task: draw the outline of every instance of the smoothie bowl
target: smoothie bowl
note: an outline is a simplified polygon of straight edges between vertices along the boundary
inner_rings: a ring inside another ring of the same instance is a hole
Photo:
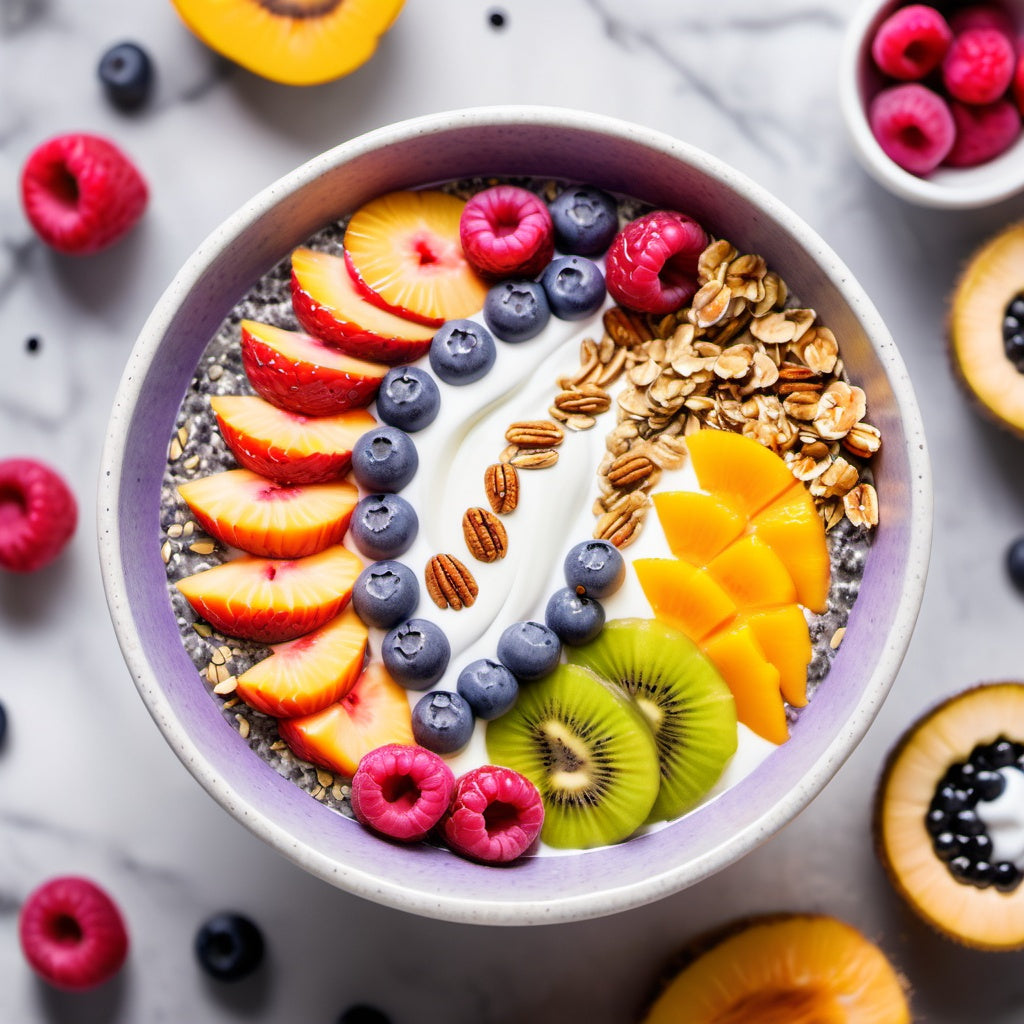
[[[319,156],[257,196],[210,237],[183,268],[142,331],[120,385],[105,451],[99,510],[105,584],[116,632],[139,692],[166,739],[192,774],[239,821],[301,867],[349,892],[414,913],[467,923],[532,924],[595,917],[648,903],[700,881],[773,835],[819,792],[864,735],[894,679],[918,613],[931,539],[930,481],[919,415],[903,363],[871,304],[830,249],[789,211],[743,176],[680,141],[624,123],[563,109],[503,107],[435,115],[379,130]],[[309,424],[334,426],[351,437],[309,453]],[[571,205],[612,222],[599,243],[565,209]],[[258,513],[290,505],[286,528]],[[436,806],[414,843],[409,820]],[[286,445],[268,421],[302,429]],[[396,267],[395,237],[417,256]]]

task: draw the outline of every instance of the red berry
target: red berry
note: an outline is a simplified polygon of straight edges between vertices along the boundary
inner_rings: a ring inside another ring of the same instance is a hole
[[[641,312],[662,313],[672,312],[684,306],[697,291],[698,283],[696,278],[697,260],[709,241],[703,228],[686,215],[672,211],[658,210],[636,219],[626,225],[613,240],[607,254],[606,283],[609,294],[620,304]]]
[[[881,148],[899,166],[916,175],[926,175],[936,168],[945,158],[953,146],[955,135],[955,126],[947,102],[935,92],[917,83],[907,83],[883,89],[871,102],[868,113],[871,129]]]
[[[1015,105],[1008,100],[1000,100],[991,104],[980,106],[964,104],[954,100],[950,106],[956,129],[956,138],[953,146],[944,161],[946,165],[954,167],[974,167],[998,156],[1015,142],[1021,132],[1021,117]]]
[[[148,199],[147,186],[136,168],[120,150],[105,138],[86,134],[67,134],[50,139],[31,153],[23,168],[21,182],[23,206],[30,223],[44,241],[58,251],[77,255],[93,253],[112,244],[124,235],[142,215]]]
[[[1013,82],[1013,93],[1018,109],[1023,116],[1024,114],[1024,52],[1022,52],[1017,62]]]
[[[554,254],[554,227],[547,205],[530,191],[512,185],[498,185],[478,193],[467,202],[460,217],[460,240],[466,257],[478,272],[490,278],[519,277],[534,277],[546,267]]]
[[[544,810],[540,795],[534,784],[519,772],[500,766],[486,765],[470,771],[457,780],[449,812],[443,822],[444,837],[451,848],[461,855],[487,863],[505,863],[515,859],[528,849],[540,833],[544,817]]]
[[[30,572],[42,568],[56,558],[73,534],[77,521],[77,506],[74,496],[62,478],[45,464],[26,458],[0,459],[0,567],[15,572]]]
[[[1016,28],[1012,17],[1005,9],[995,4],[975,4],[960,9],[950,14],[949,23],[955,35],[967,30],[977,28],[987,28],[999,30],[1012,41],[1016,34]]]
[[[401,841],[413,841],[423,839],[442,817],[448,807],[455,783],[453,772],[438,755],[422,747],[390,744],[372,750],[363,756],[353,777],[350,796],[353,813],[358,821],[382,834]]]
[[[943,16],[934,8],[924,4],[913,4],[897,10],[881,23],[872,41],[871,52],[876,64],[884,73],[901,80],[915,80],[923,78],[941,63],[953,38],[953,32]]]
[[[55,878],[43,884],[29,895],[21,911],[19,931],[23,952],[30,965],[44,980],[57,987],[70,990],[84,990],[101,984],[115,975],[127,958],[128,936],[120,911],[109,895],[88,879],[69,876]]]
[[[987,104],[1001,98],[1013,78],[1015,57],[1013,44],[1000,30],[989,28],[976,28],[967,30],[955,37],[942,64],[943,81],[951,96],[966,103]]]

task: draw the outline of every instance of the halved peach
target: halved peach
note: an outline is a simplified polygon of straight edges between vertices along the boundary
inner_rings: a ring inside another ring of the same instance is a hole
[[[729,595],[739,609],[761,608],[790,603],[796,601],[796,590],[792,579],[784,563],[768,544],[756,535],[747,534],[731,544],[708,563],[706,570]]]
[[[744,533],[747,523],[745,517],[712,495],[694,491],[656,492],[652,497],[659,521],[670,549],[674,555],[698,566],[703,566]]]
[[[312,714],[339,700],[353,688],[363,668],[369,631],[350,607],[321,627],[296,639],[272,646],[270,655],[257,663],[238,677],[236,692],[247,704],[264,713],[276,717],[290,717]]]
[[[699,642],[706,636],[733,618],[737,610],[736,604],[723,587],[705,571],[682,560],[673,558],[641,558],[632,563],[641,586],[656,618],[683,633],[695,642]]]

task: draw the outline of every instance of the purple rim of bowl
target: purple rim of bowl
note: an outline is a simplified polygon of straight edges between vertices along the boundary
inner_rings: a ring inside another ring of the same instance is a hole
[[[99,538],[105,590],[118,641],[140,694],[166,740],[192,774],[226,810],[285,857],[341,889],[394,908],[450,921],[521,925],[591,918],[640,906],[692,885],[743,856],[789,821],[820,791],[861,739],[889,691],[905,652],[922,599],[931,535],[931,487],[922,424],[905,366],[878,314],[844,265],[811,229],[758,185],[702,151],[662,134],[629,123],[572,110],[517,106],[471,109],[423,117],[369,133],[322,154],[270,186],[217,229],[191,257],[154,309],[131,353],[115,401],[103,456],[99,496]],[[882,518],[846,634],[819,697],[802,712],[790,738],[752,775],[678,822],[620,845],[567,855],[528,858],[507,869],[480,866],[430,846],[405,847],[383,841],[313,800],[257,757],[227,722],[183,649],[167,594],[165,568],[159,553],[159,499],[166,449],[178,408],[204,347],[230,309],[258,278],[323,224],[388,190],[478,174],[530,174],[584,181],[688,212],[720,234],[739,239],[781,272],[792,292],[814,306],[839,337],[851,376],[867,390],[870,416],[886,440],[876,466]]]

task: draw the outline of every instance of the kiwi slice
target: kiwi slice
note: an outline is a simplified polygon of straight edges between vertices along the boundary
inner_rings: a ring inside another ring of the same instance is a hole
[[[653,736],[642,714],[623,692],[580,666],[560,665],[552,674],[521,688],[516,704],[501,717],[488,723],[486,734],[487,755],[493,762],[518,770],[538,787],[546,812],[540,839],[554,848],[584,848],[615,843],[627,838],[646,820],[659,790],[658,756]]]
[[[692,807],[719,778],[738,745],[737,716],[732,693],[712,663],[686,635],[653,619],[628,618],[608,621],[596,640],[569,651],[569,662],[584,665],[628,694],[641,710],[653,731],[658,750],[661,786],[648,820],[655,821],[674,818]]]

